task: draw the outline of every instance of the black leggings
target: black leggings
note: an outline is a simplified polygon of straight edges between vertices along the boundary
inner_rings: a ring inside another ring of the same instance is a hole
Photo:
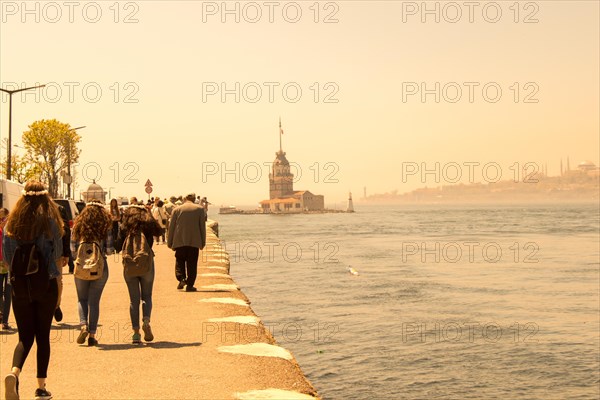
[[[14,314],[18,330],[19,340],[14,352],[13,359],[13,367],[23,368],[23,366],[35,339],[37,346],[37,378],[46,378],[50,355],[50,332],[51,324],[56,306],[58,297],[58,288],[56,279],[52,279],[47,291],[41,299],[31,302],[26,298],[15,298],[13,293],[12,301]]]
[[[112,224],[112,234],[113,246],[114,248],[114,243],[116,242],[118,234],[119,228],[119,222],[117,221],[113,221]]]

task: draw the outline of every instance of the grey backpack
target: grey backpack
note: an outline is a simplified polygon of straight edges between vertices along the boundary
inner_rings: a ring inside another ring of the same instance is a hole
[[[129,233],[125,239],[123,246],[122,262],[124,267],[125,275],[129,277],[135,277],[142,276],[149,272],[151,268],[153,255],[152,251],[143,233]]]
[[[77,252],[77,256],[74,262],[75,267],[74,276],[79,279],[86,280],[97,280],[102,278],[105,267],[105,263],[101,248],[98,242],[80,242]]]

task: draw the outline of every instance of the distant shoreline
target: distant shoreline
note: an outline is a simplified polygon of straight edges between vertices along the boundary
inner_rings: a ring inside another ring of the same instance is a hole
[[[356,202],[356,207],[359,207],[363,205],[369,206],[378,205],[427,205],[431,204],[466,205],[507,205],[548,204],[600,204],[600,198],[590,199],[561,199],[553,198],[549,199],[537,198],[530,198],[528,199],[520,198],[514,199],[463,199],[459,200],[455,199],[441,200],[424,200],[420,201],[414,200],[364,200]]]
[[[251,209],[250,210],[244,209],[236,209],[235,211],[222,213],[220,211],[217,215],[290,215],[313,214],[319,214],[342,213],[353,213],[343,210],[327,209],[323,210],[313,211],[291,212],[268,212],[266,213],[261,210]]]
[[[474,203],[480,204],[525,202],[550,203],[556,202],[565,203],[600,202],[600,182],[598,176],[591,176],[576,171],[563,177],[541,177],[535,181],[524,183],[509,181],[503,181],[485,184],[477,183],[467,185],[463,184],[420,188],[407,193],[400,194],[396,191],[380,194],[376,194],[358,199],[357,204],[378,203],[418,204],[425,203],[461,203],[465,204]]]

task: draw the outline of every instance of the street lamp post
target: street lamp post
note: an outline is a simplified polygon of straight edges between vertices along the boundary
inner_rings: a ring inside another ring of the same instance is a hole
[[[72,142],[70,137],[69,137],[67,165],[68,178],[67,183],[67,198],[71,198],[71,186],[72,182],[71,165],[71,152]],[[67,132],[75,131],[79,129],[85,128],[87,126],[82,126],[74,128],[68,130]]]
[[[7,156],[7,172],[6,177],[9,181],[12,176],[12,143],[11,145],[12,139],[12,94],[20,92],[27,90],[45,87],[45,85],[40,85],[38,86],[30,87],[19,89],[13,90],[9,90],[0,88],[0,92],[1,91],[9,94],[9,128]]]
[[[69,136],[68,147],[67,170],[68,174],[67,187],[67,194],[66,198],[68,199],[71,198],[71,185],[72,181],[71,166],[71,152],[72,142],[70,137]],[[67,133],[73,131],[87,127],[85,126],[81,126],[79,127],[73,128],[68,130]]]

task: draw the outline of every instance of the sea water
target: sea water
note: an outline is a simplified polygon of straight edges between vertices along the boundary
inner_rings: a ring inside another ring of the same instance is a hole
[[[231,274],[252,302],[252,307],[281,345],[292,351],[306,376],[325,399],[461,399],[465,398],[598,399],[600,395],[599,289],[600,223],[598,204],[548,205],[395,205],[377,206],[355,204],[355,214],[267,215],[215,215],[220,224],[220,236],[231,257]],[[358,274],[351,274],[348,267],[354,268]]]

